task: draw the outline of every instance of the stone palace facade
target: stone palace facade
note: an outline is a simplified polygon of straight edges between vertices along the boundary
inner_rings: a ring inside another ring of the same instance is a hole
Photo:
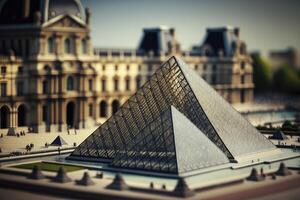
[[[112,49],[94,48],[91,41],[90,32],[90,11],[84,8],[79,0],[22,0],[1,0],[0,5],[0,123],[0,132],[4,133],[22,128],[28,128],[33,132],[65,131],[67,127],[80,128],[92,127],[101,124],[117,110],[122,103],[130,96],[153,74],[158,67],[172,55],[178,55],[195,70],[223,96],[230,103],[238,103],[251,102],[253,98],[252,61],[246,50],[246,44],[240,40],[239,29],[227,27],[208,29],[203,43],[195,46],[189,51],[181,50],[173,28],[163,26],[144,29],[142,39],[137,49]]]

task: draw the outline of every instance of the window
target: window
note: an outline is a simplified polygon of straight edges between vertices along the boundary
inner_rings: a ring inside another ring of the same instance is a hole
[[[130,65],[127,65],[126,68],[127,71],[131,70],[130,69]]]
[[[46,80],[44,80],[42,84],[42,88],[43,86],[42,90],[44,90],[42,92],[43,94],[47,94],[49,91],[49,87],[48,89],[49,85],[48,87],[48,81]]]
[[[217,66],[215,65],[213,65],[212,69],[213,71],[217,71]]]
[[[198,65],[195,65],[194,69],[197,70],[198,70]]]
[[[7,96],[7,83],[6,82],[2,82],[1,85],[1,96],[3,97]]]
[[[104,71],[106,70],[106,66],[104,64],[102,67],[103,72]]]
[[[207,68],[207,65],[205,63],[203,66],[203,67],[204,72]]]
[[[87,40],[86,39],[82,39],[81,42],[82,52],[83,54],[87,54],[88,52],[87,44]]]
[[[74,90],[74,78],[71,76],[70,75],[67,79],[67,90],[72,91],[70,90]]]
[[[141,77],[139,76],[137,77],[136,78],[136,89],[139,89],[141,86]]]
[[[240,102],[243,103],[245,102],[245,90],[241,90],[240,97]]]
[[[54,41],[53,37],[49,37],[51,38],[48,38],[48,53],[52,54],[53,52],[54,54]]]
[[[23,95],[24,91],[24,82],[23,81],[19,81],[18,83],[17,81],[17,96],[19,96]]]
[[[245,82],[245,76],[243,75],[241,75],[241,84],[244,84]]]
[[[216,84],[217,84],[217,78],[216,74],[213,74],[212,77],[212,81],[211,81],[213,85]]]
[[[47,122],[48,120],[48,108],[45,104],[42,108],[42,120],[43,122]]]
[[[241,69],[245,69],[245,62],[241,62]]]
[[[93,115],[93,104],[89,104],[89,116],[92,117]]]
[[[114,79],[114,91],[118,91],[119,89],[119,80],[116,76]]]
[[[101,101],[100,104],[100,109],[99,114],[100,112],[100,117],[107,117],[107,102],[105,101]]]
[[[138,67],[138,71],[141,71],[142,66],[140,64]]]
[[[126,91],[129,91],[130,89],[130,79],[131,78],[127,77],[125,79],[125,87]]]
[[[25,55],[28,56],[30,55],[30,47],[31,49],[30,44],[30,40],[28,39],[26,39],[25,44]]]
[[[118,65],[115,65],[115,71],[118,71]]]
[[[93,80],[91,79],[89,79],[88,83],[89,87],[89,91],[93,91]]]
[[[118,100],[114,100],[112,103],[112,114],[115,114],[118,110],[120,106],[120,104]]]
[[[51,69],[49,65],[45,65],[44,68],[44,70],[49,71],[51,71]]]
[[[18,41],[18,52],[21,53],[22,49],[22,40],[20,38]]]
[[[64,45],[65,49],[65,53],[67,54],[71,54],[71,41],[68,37],[67,39],[65,39]]]
[[[106,80],[104,77],[101,81],[101,88],[102,92],[105,92],[106,90]]]
[[[19,66],[18,69],[18,73],[22,74],[24,72],[24,68],[21,66]]]
[[[6,66],[2,66],[1,69],[1,74],[6,74],[7,72],[7,67]]]
[[[152,76],[151,75],[147,75],[147,81],[149,81],[150,80]]]

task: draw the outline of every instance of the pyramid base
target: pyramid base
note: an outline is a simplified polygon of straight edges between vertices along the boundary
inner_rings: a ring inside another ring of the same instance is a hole
[[[14,127],[11,127],[8,129],[7,136],[16,136],[17,135],[16,130]]]
[[[252,162],[252,161],[256,162],[260,162],[267,159],[268,158],[284,153],[279,149],[277,148],[275,149],[274,149],[267,151],[255,153],[248,155],[236,157],[235,158],[234,160],[230,160],[231,162],[236,163]]]

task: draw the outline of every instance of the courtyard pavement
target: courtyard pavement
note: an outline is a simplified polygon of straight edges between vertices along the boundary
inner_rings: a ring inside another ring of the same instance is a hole
[[[1,133],[4,135],[3,138],[0,138],[0,147],[2,151],[2,154],[6,153],[15,152],[26,152],[26,145],[33,143],[35,147],[31,150],[32,152],[37,151],[41,151],[54,150],[59,148],[54,146],[45,147],[45,143],[51,144],[53,141],[58,135],[62,137],[67,143],[67,145],[64,145],[60,148],[74,147],[75,142],[77,146],[91,134],[92,134],[97,127],[92,127],[94,128],[76,130],[76,135],[74,129],[70,129],[69,134],[67,131],[63,132],[58,132],[36,133],[26,133],[25,136],[15,137],[17,136],[7,136],[6,133]],[[16,131],[19,132],[19,130]]]

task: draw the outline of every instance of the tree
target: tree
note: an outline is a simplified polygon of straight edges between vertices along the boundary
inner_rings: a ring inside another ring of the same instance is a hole
[[[258,54],[256,54],[252,56],[253,62],[253,79],[255,86],[255,90],[258,91],[263,91],[269,89],[271,85],[272,81],[272,72],[270,64],[263,58]]]
[[[282,66],[275,72],[273,80],[273,84],[276,88],[277,89],[283,92],[293,93],[300,94],[300,78],[299,74],[295,68],[288,66]]]

